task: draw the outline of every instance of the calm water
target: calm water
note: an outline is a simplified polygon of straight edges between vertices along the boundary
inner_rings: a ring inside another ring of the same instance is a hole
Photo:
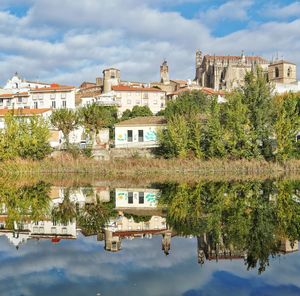
[[[300,295],[300,256],[298,250],[298,243],[300,236],[300,181],[269,180],[261,182],[202,182],[195,184],[178,183],[155,184],[145,187],[111,187],[109,183],[85,185],[70,188],[58,187],[42,182],[28,186],[14,186],[7,184],[0,188],[1,208],[0,227],[0,295],[161,295]]]

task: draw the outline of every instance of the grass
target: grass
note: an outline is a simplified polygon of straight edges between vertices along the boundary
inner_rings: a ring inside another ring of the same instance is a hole
[[[41,161],[20,160],[8,161],[0,163],[0,174],[2,178],[17,178],[27,176],[39,178],[46,175],[51,179],[62,179],[69,178],[71,173],[76,178],[81,180],[86,179],[101,179],[110,180],[119,179],[146,180],[148,179],[160,181],[165,180],[197,179],[201,178],[210,179],[257,179],[276,178],[284,176],[291,176],[300,177],[300,160],[292,160],[282,163],[278,163],[254,160],[240,160],[234,161],[213,159],[215,160],[204,161],[193,159],[150,159],[138,158],[118,159],[107,161],[99,161],[82,157],[75,159],[67,155],[63,155],[53,158],[47,158]]]

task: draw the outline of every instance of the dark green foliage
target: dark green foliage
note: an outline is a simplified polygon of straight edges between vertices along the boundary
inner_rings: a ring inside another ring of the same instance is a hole
[[[123,112],[122,116],[121,121],[126,120],[132,118],[138,117],[153,116],[153,114],[148,106],[140,106],[136,105],[136,107],[135,105],[131,111],[128,109]]]

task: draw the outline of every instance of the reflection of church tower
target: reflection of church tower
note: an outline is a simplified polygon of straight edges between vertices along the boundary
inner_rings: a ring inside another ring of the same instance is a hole
[[[164,251],[165,255],[169,255],[169,253],[171,245],[171,232],[169,232],[162,235],[163,236],[162,241],[162,250]]]
[[[205,259],[208,259],[209,253],[209,247],[207,243],[207,241],[206,234],[204,234],[200,236],[197,236],[197,249],[198,263],[202,265],[203,264],[204,264]]]
[[[117,252],[121,250],[121,238],[118,236],[114,236],[112,231],[106,230],[105,231],[105,247],[104,245],[105,250],[113,252]]]
[[[164,61],[160,67],[160,71],[161,83],[165,84],[169,84],[170,83],[169,76],[169,71],[167,61]]]

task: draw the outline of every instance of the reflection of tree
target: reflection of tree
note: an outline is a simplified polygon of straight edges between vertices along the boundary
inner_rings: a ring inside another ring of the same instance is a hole
[[[81,209],[79,211],[78,216],[78,224],[86,234],[93,234],[100,233],[105,225],[109,220],[113,216],[115,216],[114,208],[114,204],[111,202],[106,203],[102,203],[97,195],[95,203],[87,204]]]
[[[54,207],[53,206],[52,212],[52,216],[53,220],[60,223],[65,225],[73,221],[76,217],[76,205],[70,198],[70,192],[71,194],[70,188],[66,188],[68,189],[64,190],[64,195],[62,203],[60,203]]]
[[[268,181],[261,182],[202,182],[196,185],[180,184],[168,184],[161,186],[162,192],[160,203],[167,207],[167,221],[174,231],[182,235],[194,235],[198,237],[198,251],[199,261],[203,260],[204,256],[217,258],[221,253],[225,256],[235,254],[247,254],[246,261],[248,268],[254,268],[258,265],[258,271],[263,272],[269,263],[269,257],[280,253],[280,243],[288,238],[292,242],[300,239],[300,225],[299,182],[277,181]]]
[[[31,186],[25,186],[17,188],[12,186],[7,185],[1,186],[0,193],[0,199],[2,206],[2,212],[7,215],[6,222],[6,228],[10,229],[14,229],[14,222],[16,222],[21,229],[23,223],[30,221],[37,221],[45,219],[45,217],[49,217],[50,211],[50,196],[49,198],[50,185],[43,182],[40,182],[36,184]]]

